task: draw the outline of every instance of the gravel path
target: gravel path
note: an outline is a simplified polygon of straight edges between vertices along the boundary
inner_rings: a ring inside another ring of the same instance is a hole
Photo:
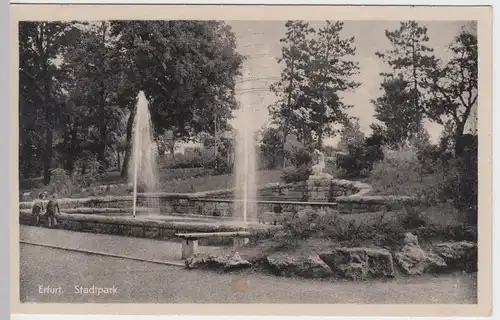
[[[44,244],[52,246],[58,246],[70,249],[79,249],[87,251],[92,251],[103,252],[118,255],[132,256],[146,260],[163,261],[169,263],[181,264],[181,243],[172,241],[163,241],[144,238],[125,237],[121,236],[102,234],[87,233],[28,226],[20,225],[20,240],[35,243]],[[210,252],[218,249],[217,247],[199,246],[199,252]]]
[[[107,303],[111,302],[140,303],[402,303],[477,303],[476,275],[458,274],[435,277],[428,276],[424,277],[401,278],[383,281],[366,281],[310,280],[243,273],[235,274],[224,274],[205,271],[187,270],[180,267],[156,264],[42,247],[20,243],[20,297],[22,302],[84,302]],[[177,259],[180,248],[173,248],[178,244],[152,240],[53,230],[21,226],[21,240],[58,243],[62,245],[145,257],[170,260]],[[113,287],[114,284],[117,293],[96,295],[75,293],[75,286],[92,287]],[[54,288],[60,286],[62,293],[49,294],[40,293],[40,286],[49,286]],[[203,250],[213,250],[209,247],[202,247]]]

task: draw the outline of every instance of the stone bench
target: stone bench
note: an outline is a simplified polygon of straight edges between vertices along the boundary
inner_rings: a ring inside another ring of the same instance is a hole
[[[237,231],[235,232],[220,232],[198,233],[182,233],[174,234],[178,237],[182,239],[182,259],[185,259],[197,252],[198,240],[201,239],[213,237],[228,237],[232,238],[233,242],[233,248],[238,248],[247,243],[251,232],[243,231]]]

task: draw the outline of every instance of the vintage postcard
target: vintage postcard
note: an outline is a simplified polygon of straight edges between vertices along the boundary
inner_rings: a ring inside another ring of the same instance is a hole
[[[12,134],[10,183],[19,195],[11,200],[11,304],[13,313],[107,314],[439,316],[485,316],[491,313],[491,200],[492,18],[490,7],[330,6],[130,5],[12,5],[11,10],[11,120],[19,129]]]

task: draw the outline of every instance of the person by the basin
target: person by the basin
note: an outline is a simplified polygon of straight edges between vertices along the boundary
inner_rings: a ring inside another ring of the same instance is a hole
[[[38,226],[40,222],[40,215],[41,215],[43,210],[44,210],[43,198],[43,194],[41,193],[39,193],[38,198],[34,203],[32,209],[32,214],[35,215],[36,219],[36,225]]]
[[[54,227],[57,225],[56,215],[56,211],[57,209],[57,214],[60,214],[60,210],[58,201],[57,200],[56,194],[53,194],[52,198],[47,204],[46,213],[48,220],[48,224],[49,228]]]

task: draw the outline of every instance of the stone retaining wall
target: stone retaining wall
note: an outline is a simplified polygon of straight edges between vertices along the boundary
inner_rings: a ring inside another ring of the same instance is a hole
[[[206,222],[178,221],[147,220],[140,217],[136,218],[129,217],[92,215],[78,214],[62,214],[57,217],[58,228],[71,231],[97,233],[109,234],[125,236],[167,240],[177,240],[176,233],[183,232],[226,232],[243,230],[250,231],[251,237],[266,237],[272,234],[272,230],[279,228],[272,226],[267,226],[245,227],[228,224],[224,224],[223,221]],[[30,213],[25,211],[21,211],[19,217],[20,224],[25,225],[35,225],[36,221],[35,217]],[[230,244],[232,239],[220,238],[215,237],[206,241],[201,241],[200,244]],[[47,224],[47,219],[42,216],[41,223],[43,227]]]
[[[365,195],[372,189],[369,185],[355,181],[332,179],[328,179],[317,185],[312,181],[288,184],[272,183],[260,186],[261,200],[257,204],[258,211],[253,218],[263,222],[276,223],[276,214],[311,209],[317,209],[344,214],[398,210],[407,205],[414,205],[418,203],[415,198],[402,196],[369,196]],[[240,214],[235,211],[235,203],[233,199],[233,189],[225,189],[193,193],[153,193],[137,195],[137,205],[140,211],[147,211],[165,214],[192,214],[217,217],[236,217]],[[59,200],[61,210],[66,213],[104,214],[112,216],[112,212],[104,209],[112,208],[117,210],[117,215],[126,215],[127,209],[130,213],[133,203],[133,196],[92,197],[81,199],[68,198]],[[160,209],[149,210],[151,197],[156,199]],[[20,202],[20,209],[31,209],[33,202]],[[321,187],[327,188],[329,190],[314,190]],[[79,208],[84,208],[79,212]]]
[[[283,201],[275,200],[258,202],[258,212],[255,218],[265,222],[272,222],[272,216],[281,213],[299,211],[306,209],[320,209],[329,212],[337,212],[343,214],[396,210],[405,205],[414,205],[418,203],[414,198],[408,197],[382,196],[361,196],[336,197],[334,202],[313,202]],[[159,193],[146,195],[140,194],[137,200],[138,212],[152,212],[164,214],[193,214],[205,216],[236,217],[239,213],[235,211],[235,203],[232,199],[216,198],[207,198],[194,194]],[[59,199],[61,210],[65,213],[75,213],[96,214],[105,213],[110,216],[113,210],[119,213],[131,212],[133,201],[133,196],[125,196],[121,197],[95,197],[80,199]],[[149,208],[147,200],[152,197],[158,199],[159,209]],[[33,202],[20,202],[20,210],[31,210]]]

